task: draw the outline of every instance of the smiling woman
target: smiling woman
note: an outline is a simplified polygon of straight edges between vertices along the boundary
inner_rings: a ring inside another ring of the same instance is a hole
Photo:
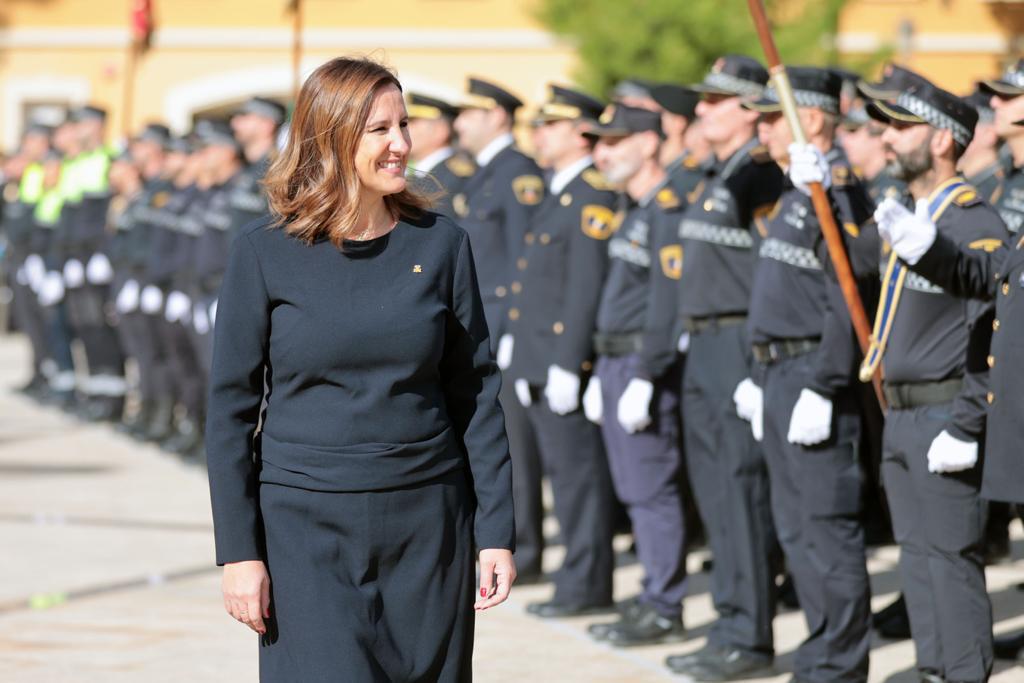
[[[218,304],[206,440],[218,564],[224,565],[223,590],[226,611],[261,635],[260,681],[471,681],[474,613],[505,601],[514,580],[511,472],[502,412],[498,404],[499,375],[493,361],[467,234],[451,221],[426,209],[426,200],[407,189],[404,173],[410,147],[401,87],[393,74],[369,60],[336,59],[317,70],[301,90],[286,149],[270,169],[267,181],[272,216],[245,228],[234,241]],[[474,547],[479,549],[480,587],[474,602]]]

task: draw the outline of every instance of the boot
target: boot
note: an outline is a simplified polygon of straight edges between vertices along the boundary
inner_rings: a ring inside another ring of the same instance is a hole
[[[141,400],[136,411],[132,415],[125,414],[115,428],[119,432],[126,435],[138,438],[144,433],[152,419],[154,408],[152,401]]]
[[[95,397],[92,402],[93,406],[87,415],[87,419],[92,422],[104,422],[113,421],[120,422],[124,412],[124,396],[103,396],[101,397]]]
[[[155,400],[151,420],[142,436],[146,441],[161,442],[165,440],[174,433],[173,421],[174,405],[173,401],[165,398]]]
[[[192,416],[186,416],[178,425],[177,433],[160,443],[162,449],[172,453],[180,454],[184,454],[197,448],[202,441],[202,421]]]

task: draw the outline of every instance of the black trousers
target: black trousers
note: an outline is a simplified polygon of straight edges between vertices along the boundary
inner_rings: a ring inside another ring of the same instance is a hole
[[[504,411],[512,468],[513,497],[515,502],[516,550],[514,555],[517,569],[520,573],[541,572],[545,541],[542,528],[544,513],[542,494],[542,482],[543,472],[539,447],[534,427],[515,394],[512,380],[504,376],[499,396],[499,401]]]
[[[402,683],[471,682],[474,614],[473,498],[464,471],[458,470],[421,485],[392,490],[348,493],[321,492],[264,483],[260,485],[260,506],[265,529],[267,566],[271,579],[271,614],[267,634],[259,639],[260,681],[264,683],[338,683],[345,681]]]
[[[532,405],[525,410],[536,436],[544,469],[550,481],[554,501],[554,509],[566,551],[562,565],[554,577],[556,601],[588,605],[609,604],[612,600],[612,573],[615,565],[612,544],[612,526],[616,507],[606,455],[598,426],[587,420],[580,408],[566,415],[557,415],[551,411],[542,393],[534,388]]]
[[[807,625],[809,634],[797,651],[793,668],[797,679],[810,683],[859,682],[867,681],[870,643],[870,591],[861,518],[862,472],[859,461],[860,419],[857,396],[850,390],[834,400],[831,438],[810,448],[790,443],[787,438],[792,411],[811,374],[810,354],[765,366],[762,383],[765,410],[763,448],[770,476],[772,508],[776,529]]]
[[[80,287],[66,289],[66,302],[69,321],[74,334],[82,343],[88,367],[88,378],[83,385],[84,393],[91,395],[124,396],[124,356],[117,333],[107,318],[106,311],[108,286],[85,283]]]
[[[20,283],[12,278],[11,285],[13,298],[12,303],[12,312],[19,329],[27,336],[32,350],[33,376],[40,375],[45,361],[51,357],[51,353],[45,317],[36,295],[28,285]]]
[[[979,494],[982,469],[981,461],[971,470],[949,474],[932,474],[927,469],[927,453],[932,442],[951,418],[952,406],[948,404],[904,410],[889,410],[884,431],[883,479],[892,516],[895,536],[900,546],[900,569],[919,669],[933,670],[949,681],[986,681],[993,662],[991,605],[987,596],[983,561],[985,505]]]
[[[127,356],[134,359],[138,370],[138,394],[142,402],[153,403],[160,395],[159,379],[156,372],[158,360],[158,350],[151,340],[146,315],[137,310],[120,314],[116,328],[119,338]]]
[[[192,334],[186,324],[181,322],[169,322],[160,317],[160,331],[167,355],[169,373],[168,379],[172,382],[174,398],[184,406],[189,416],[196,418],[204,413],[206,377],[198,359]]]
[[[749,424],[737,416],[732,396],[737,385],[749,375],[749,345],[742,325],[727,325],[692,334],[684,375],[682,401],[685,453],[692,487],[714,559],[711,581],[712,599],[719,617],[709,632],[709,642],[717,646],[742,649],[752,655],[773,656],[774,570],[778,548],[771,517],[768,475],[761,449],[752,436]]]

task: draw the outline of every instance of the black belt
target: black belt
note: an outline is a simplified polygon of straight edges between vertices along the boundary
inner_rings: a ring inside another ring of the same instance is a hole
[[[816,350],[820,345],[820,339],[810,338],[808,339],[796,339],[778,340],[763,344],[754,344],[752,348],[754,358],[758,363],[766,365],[808,354]]]
[[[886,383],[883,388],[884,394],[889,407],[900,410],[924,406],[937,405],[951,402],[961,391],[963,384],[963,378],[955,378],[947,380],[932,382],[908,383]]]
[[[745,323],[747,318],[746,314],[728,314],[730,315],[713,316],[685,319],[684,324],[686,331],[691,334],[700,333],[710,329],[717,328]]]
[[[611,356],[622,356],[639,352],[642,347],[642,335],[638,333],[621,334],[607,333],[595,333],[593,337],[594,349],[598,355]]]

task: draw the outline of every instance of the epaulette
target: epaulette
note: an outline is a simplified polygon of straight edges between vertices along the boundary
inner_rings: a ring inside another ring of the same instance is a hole
[[[682,162],[682,166],[687,169],[691,170],[696,169],[700,167],[700,161],[693,155],[687,155]]]
[[[976,240],[968,244],[968,249],[981,250],[990,253],[995,251],[1004,245],[1003,241],[995,238],[988,238]]]
[[[161,208],[165,206],[170,198],[170,192],[166,191],[160,191],[153,195],[150,203],[153,207],[157,208]]]
[[[960,207],[968,207],[981,203],[981,198],[975,188],[969,185],[962,188],[958,191],[953,199],[953,202]]]
[[[598,170],[594,168],[588,168],[582,172],[581,177],[585,182],[595,189],[603,191],[612,191],[612,187]]]
[[[852,182],[852,175],[849,168],[843,165],[836,165],[831,167],[831,174],[832,186],[839,187],[850,185]]]
[[[750,157],[758,164],[765,164],[773,161],[767,147],[763,145],[759,145],[752,148],[749,153]]]
[[[679,207],[681,204],[680,198],[673,189],[666,187],[659,190],[655,197],[655,200],[658,206],[663,209],[673,209]]]
[[[476,167],[474,163],[468,159],[458,155],[449,158],[445,163],[446,167],[453,172],[456,176],[464,178],[472,176],[476,172]]]

